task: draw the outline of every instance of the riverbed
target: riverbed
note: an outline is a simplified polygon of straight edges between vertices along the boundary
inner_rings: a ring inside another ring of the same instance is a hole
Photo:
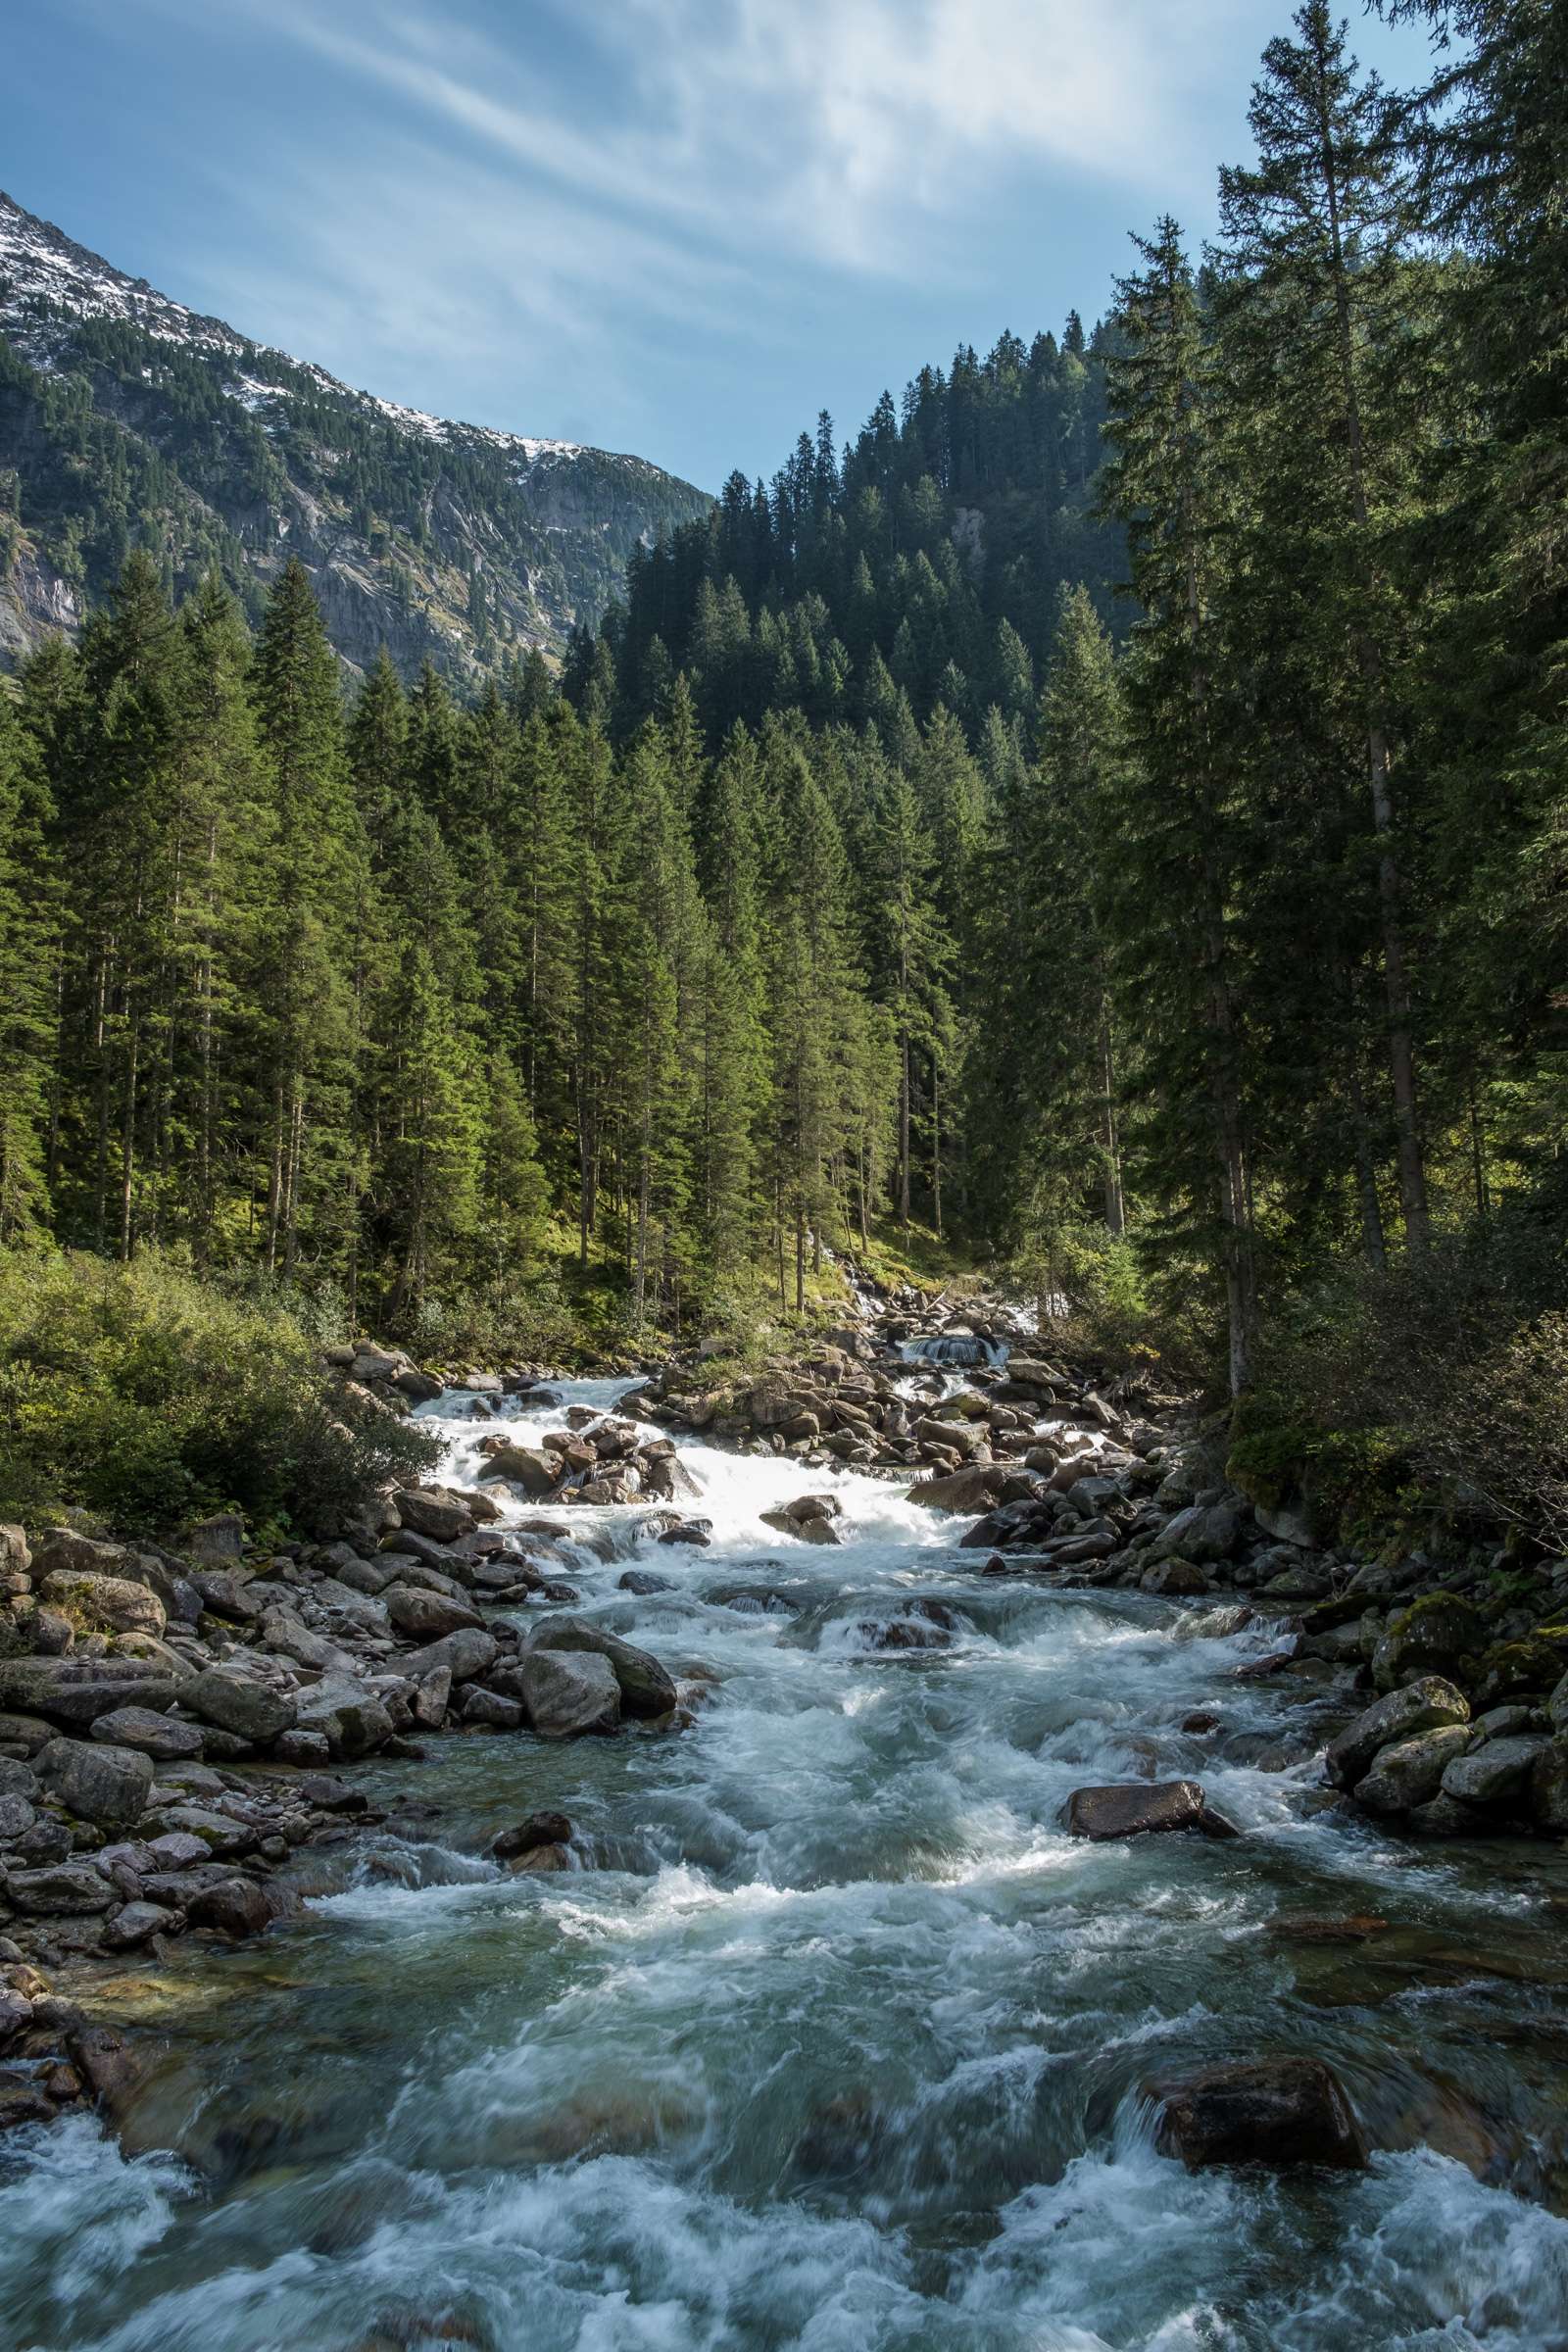
[[[957,1522],[906,1502],[897,1485],[681,1443],[713,1537],[706,1550],[639,1538],[639,1510],[557,1510],[584,1609],[670,1665],[712,1673],[690,1729],[560,1745],[470,1734],[356,1776],[392,1816],[260,1944],[129,1968],[114,1997],[169,2038],[123,2152],[86,2117],[13,2137],[0,2161],[0,2345],[40,2352],[362,2352],[464,2343],[501,2352],[1370,2352],[1383,2347],[1545,2352],[1568,2344],[1568,1888],[1563,1851],[1538,1843],[1416,1846],[1327,1804],[1310,1756],[1353,1702],[1318,1681],[1233,1679],[1269,1642],[1260,1627],[1216,1636],[1183,1603],[988,1577]],[[1376,2150],[1365,2175],[1194,2173],[1155,2150],[1151,2080],[1203,2061],[1309,2049],[1335,2067]],[[1240,1839],[1164,1837],[1090,1845],[1064,1836],[1061,1805],[1086,1781],[1198,1777]],[[571,1870],[519,1878],[484,1858],[494,1833],[540,1807],[569,1814]],[[811,1489],[842,1503],[836,1549],[776,1536],[760,1514]],[[450,1392],[425,1416],[449,1438],[452,1478],[471,1482],[481,1422]],[[564,1403],[612,1404],[626,1383],[559,1383]],[[540,1432],[562,1412],[508,1403],[507,1418]],[[618,1589],[629,1567],[669,1581],[640,1596]]]

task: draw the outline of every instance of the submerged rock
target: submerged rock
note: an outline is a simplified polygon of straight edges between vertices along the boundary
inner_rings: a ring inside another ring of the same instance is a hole
[[[1306,2165],[1364,2171],[1369,2153],[1362,2129],[1337,2078],[1321,2060],[1304,2056],[1278,2056],[1255,2061],[1216,2065],[1182,2078],[1158,2078],[1145,2084],[1147,2094],[1161,2103],[1155,2141],[1161,2152],[1178,2156],[1191,2169],[1221,2165],[1257,2164],[1277,2169]]]

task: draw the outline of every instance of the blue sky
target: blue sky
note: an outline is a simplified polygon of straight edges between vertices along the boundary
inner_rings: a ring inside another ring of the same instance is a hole
[[[844,436],[925,360],[1102,309],[1131,228],[1171,208],[1198,238],[1212,228],[1216,163],[1245,154],[1245,103],[1263,43],[1289,17],[1283,0],[6,0],[7,142],[0,176],[14,198],[162,290],[391,399],[482,423],[635,451],[711,488],[734,466],[769,474],[825,403]],[[1420,39],[1354,17],[1355,46],[1393,79],[1419,72]]]

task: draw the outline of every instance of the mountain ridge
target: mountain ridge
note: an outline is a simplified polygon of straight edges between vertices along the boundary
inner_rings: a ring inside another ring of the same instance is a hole
[[[10,666],[53,628],[73,634],[132,545],[150,546],[179,587],[215,563],[252,612],[288,554],[306,564],[339,656],[361,670],[384,642],[405,673],[428,660],[457,682],[471,680],[533,646],[558,655],[577,624],[593,625],[619,590],[631,548],[710,511],[710,495],[636,456],[436,416],[345,384],[318,365],[253,339],[130,275],[0,191],[0,666]]]

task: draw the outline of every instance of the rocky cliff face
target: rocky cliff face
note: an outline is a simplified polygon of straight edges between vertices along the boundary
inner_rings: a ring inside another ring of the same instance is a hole
[[[347,387],[319,368],[265,347],[133,280],[0,194],[0,666],[9,666],[49,631],[74,631],[134,544],[152,547],[181,589],[215,563],[253,612],[288,555],[306,564],[338,653],[362,669],[383,642],[406,673],[428,658],[448,676],[468,680],[533,645],[557,652],[577,622],[594,623],[618,588],[631,546],[708,511],[709,497],[640,459],[439,419]]]

